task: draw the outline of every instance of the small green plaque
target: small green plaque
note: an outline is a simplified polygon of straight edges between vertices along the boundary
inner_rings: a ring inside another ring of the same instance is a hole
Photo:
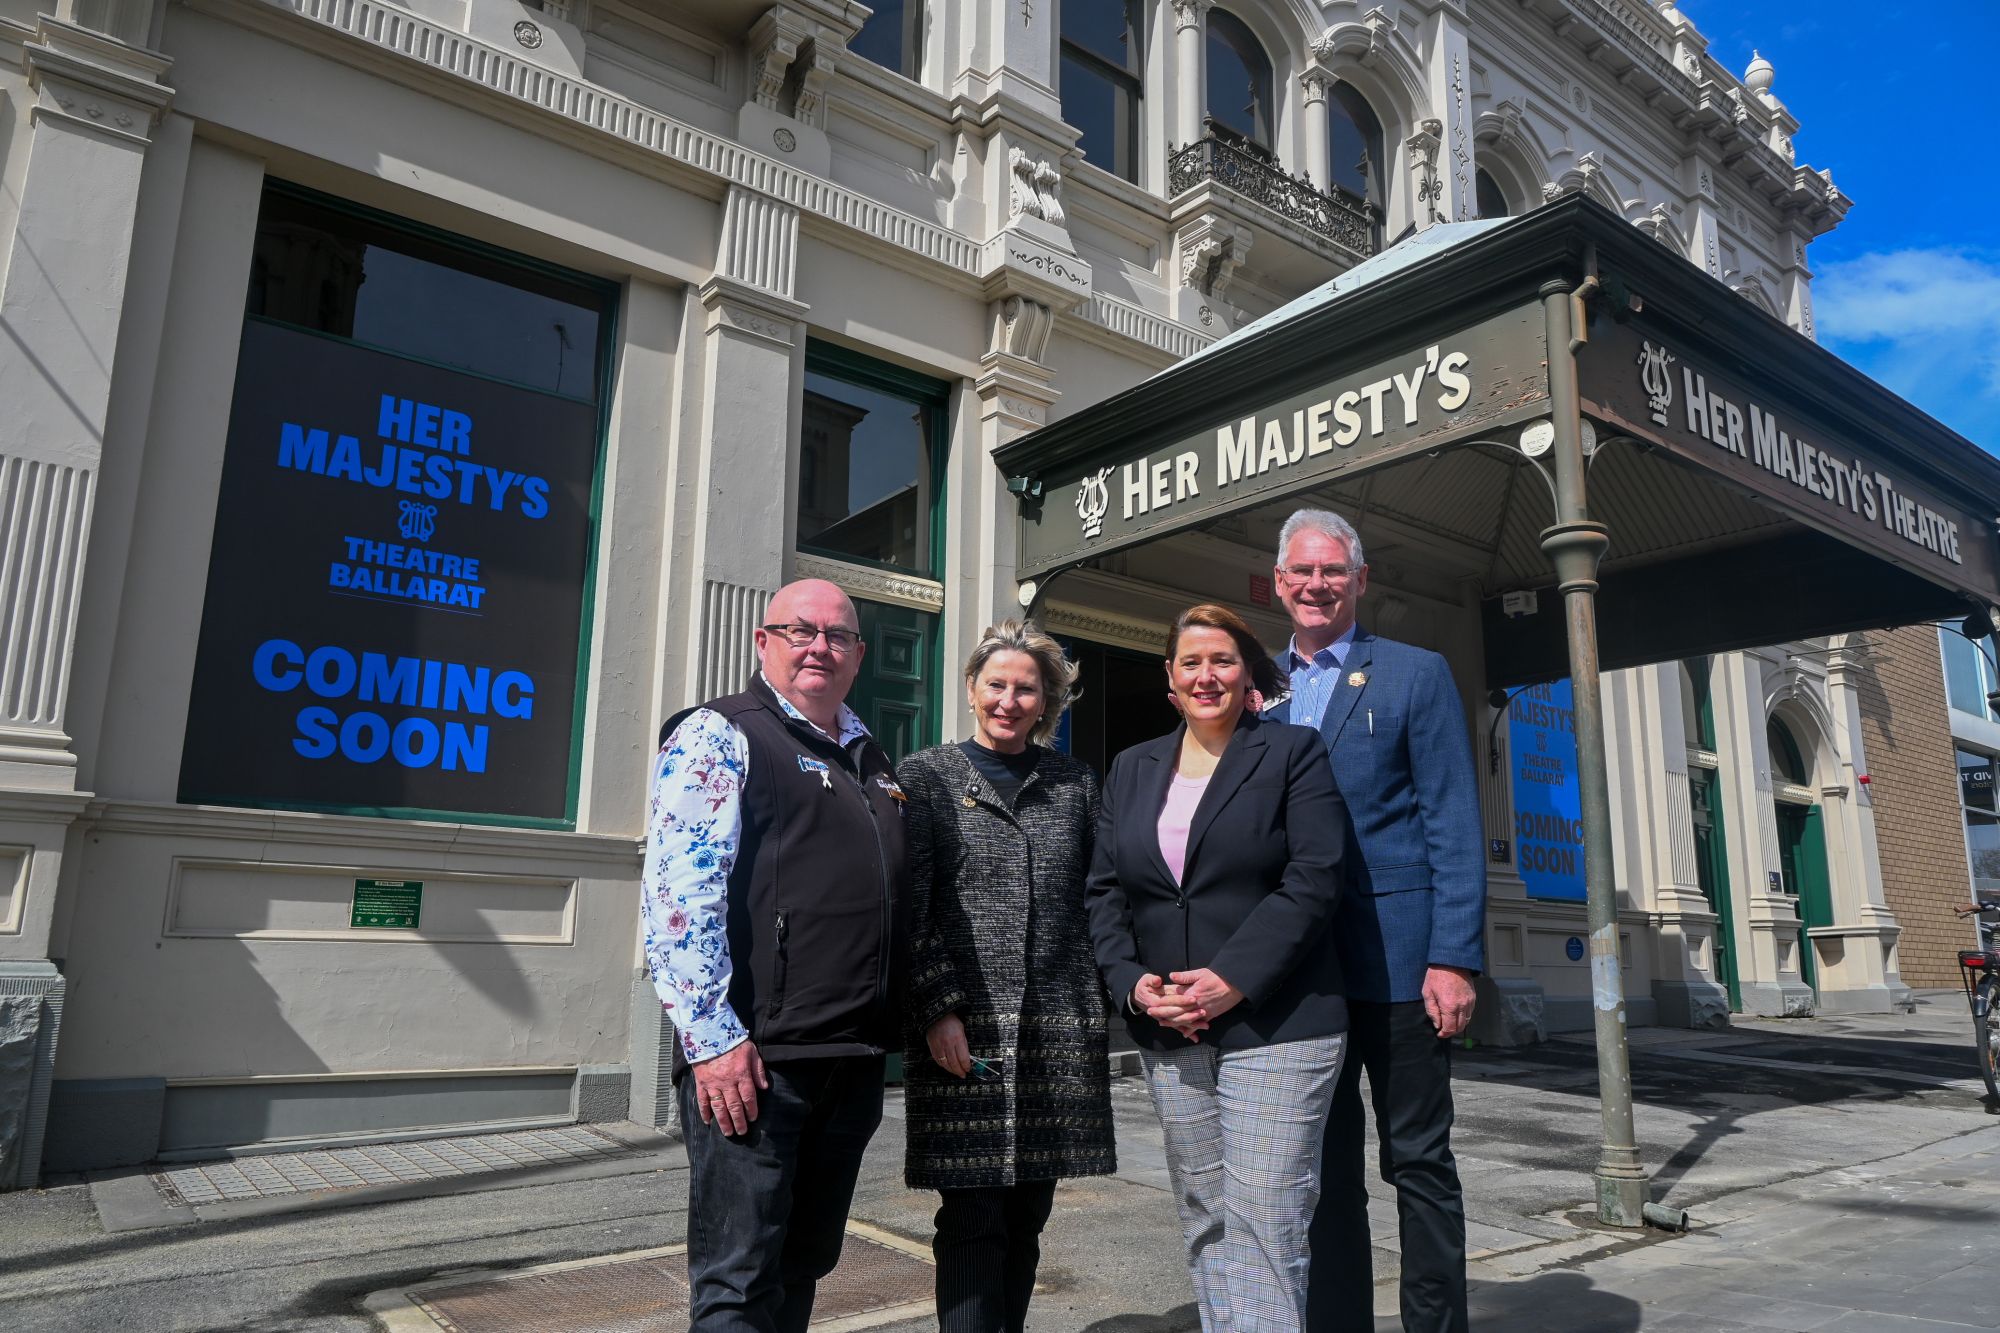
[[[419,925],[423,885],[420,881],[357,878],[355,882],[349,927],[415,930]]]

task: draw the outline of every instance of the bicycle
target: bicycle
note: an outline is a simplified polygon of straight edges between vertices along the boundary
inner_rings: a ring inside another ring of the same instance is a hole
[[[2000,1101],[2000,892],[1979,890],[1978,901],[1954,908],[1959,917],[1975,916],[1980,949],[1958,951],[1962,983],[1974,1021],[1974,1033],[1979,1067],[1989,1098]]]

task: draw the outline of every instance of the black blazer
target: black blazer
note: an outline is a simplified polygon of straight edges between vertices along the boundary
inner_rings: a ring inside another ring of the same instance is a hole
[[[1153,1050],[1186,1046],[1186,1039],[1130,1009],[1127,1001],[1141,976],[1209,967],[1245,994],[1244,1001],[1214,1021],[1200,1039],[1227,1050],[1337,1035],[1348,1025],[1337,951],[1325,937],[1341,890],[1346,816],[1318,733],[1303,727],[1263,721],[1246,710],[1192,818],[1183,883],[1176,885],[1159,849],[1158,819],[1180,749],[1182,729],[1124,752],[1116,758],[1105,783],[1093,862],[1085,890],[1095,955],[1114,1002],[1130,1017],[1134,1038]]]

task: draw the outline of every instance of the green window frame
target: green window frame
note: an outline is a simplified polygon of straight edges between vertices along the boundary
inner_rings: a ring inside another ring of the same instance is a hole
[[[870,560],[829,548],[815,546],[802,536],[796,544],[799,551],[863,567],[894,571],[934,580],[943,579],[947,513],[947,468],[949,457],[951,382],[866,355],[839,344],[809,338],[805,356],[805,370],[866,389],[910,400],[929,409],[922,463],[927,473],[924,488],[927,511],[919,516],[926,529],[923,568],[916,569],[888,562]]]

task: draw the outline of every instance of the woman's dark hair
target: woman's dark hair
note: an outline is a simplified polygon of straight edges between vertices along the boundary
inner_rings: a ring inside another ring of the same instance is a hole
[[[1171,664],[1176,654],[1179,639],[1184,630],[1197,627],[1218,629],[1230,635],[1247,666],[1252,686],[1268,699],[1282,692],[1283,686],[1276,665],[1249,624],[1235,611],[1217,604],[1198,604],[1183,611],[1174,620],[1166,640],[1166,659]]]

